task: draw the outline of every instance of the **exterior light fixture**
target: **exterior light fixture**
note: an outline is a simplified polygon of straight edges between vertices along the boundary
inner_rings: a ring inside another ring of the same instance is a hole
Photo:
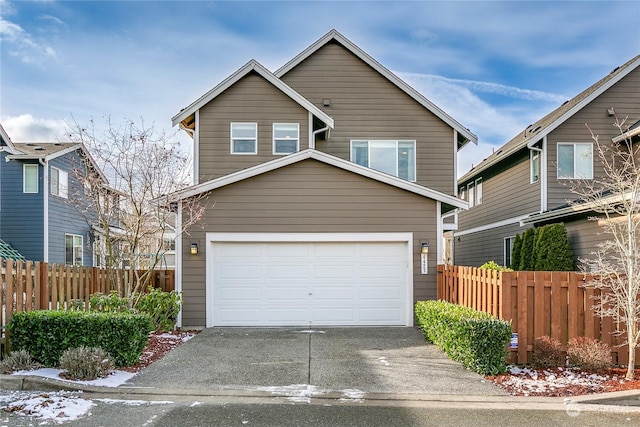
[[[197,255],[198,253],[198,244],[196,243],[191,243],[190,249],[190,253],[193,255]]]
[[[423,242],[421,245],[421,254],[428,254],[429,252],[429,246],[428,242]]]
[[[607,109],[607,113],[610,117],[615,115],[615,111],[613,107],[608,107]]]

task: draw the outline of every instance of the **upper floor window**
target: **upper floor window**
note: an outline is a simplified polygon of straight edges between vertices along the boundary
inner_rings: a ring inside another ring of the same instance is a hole
[[[360,165],[384,172],[409,181],[416,181],[416,154],[415,141],[383,140],[372,141],[360,140],[353,140],[351,143],[351,161]]]
[[[231,154],[257,154],[257,123],[231,123]]]
[[[483,198],[483,188],[482,177],[468,183],[466,187],[466,194],[468,198],[469,207],[482,204]],[[463,186],[461,192],[463,201],[465,198],[465,191]]]
[[[23,164],[23,193],[38,193],[38,164]]]
[[[540,152],[536,150],[530,150],[530,183],[535,183],[539,181],[540,175]]]
[[[299,150],[299,123],[273,123],[273,154],[288,154],[296,152]]]
[[[65,263],[70,265],[83,266],[83,236],[70,234],[65,234]]]
[[[68,173],[60,169],[51,166],[51,180],[50,191],[52,195],[54,195],[65,198],[68,198]]]
[[[591,143],[558,143],[557,148],[557,179],[593,179],[593,147]]]

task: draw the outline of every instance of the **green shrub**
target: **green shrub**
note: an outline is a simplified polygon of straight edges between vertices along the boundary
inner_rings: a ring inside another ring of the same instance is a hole
[[[166,332],[174,329],[181,305],[181,295],[175,291],[165,292],[158,288],[151,288],[150,286],[148,293],[136,295],[135,309],[140,313],[149,315],[154,325],[156,330]]]
[[[100,293],[96,293],[90,296],[89,303],[89,310],[99,312],[127,312],[131,311],[129,304],[129,299],[125,297],[120,297],[116,291],[112,291],[107,295]]]
[[[603,371],[611,366],[611,349],[607,344],[593,338],[583,337],[575,337],[569,340],[567,354],[569,364],[588,371],[597,372]]]
[[[533,253],[534,247],[535,229],[531,228],[523,233],[522,239],[522,243],[520,253],[520,262],[519,260],[518,270],[523,271],[529,271],[533,270],[534,266],[534,262]]]
[[[103,348],[113,360],[116,366],[126,366],[134,364],[138,361],[148,340],[148,335],[154,329],[149,316],[142,314],[44,310],[27,312],[15,313],[8,326],[11,332],[11,343],[14,350],[27,350],[36,361],[47,366],[56,366],[65,350],[78,347],[96,347]]]
[[[534,268],[538,271],[574,271],[574,257],[568,239],[566,228],[561,222],[555,224],[550,224],[540,227],[536,231],[535,264]]]
[[[520,261],[521,253],[522,242],[522,238],[520,234],[515,235],[511,257],[511,263],[510,267],[512,271],[518,270]]]
[[[492,260],[485,263],[478,268],[483,269],[493,270],[501,272],[507,272],[512,271],[510,268],[504,267],[496,263],[496,262]]]
[[[532,343],[531,364],[535,368],[551,368],[563,366],[565,365],[560,341],[555,338],[547,336],[540,336],[542,337],[535,338]]]
[[[511,327],[510,323],[492,317],[487,313],[480,312],[461,306],[442,301],[418,301],[415,306],[415,311],[418,323],[426,339],[433,343],[446,353],[451,359],[461,362],[465,367],[484,375],[493,375],[506,371],[506,365],[507,345],[511,336]]]
[[[80,347],[68,349],[64,352],[60,359],[59,368],[66,370],[65,374],[67,378],[75,380],[92,380],[99,378],[106,377],[112,371],[114,364],[107,352],[100,348]]]
[[[0,373],[5,374],[10,374],[17,371],[38,369],[42,366],[35,361],[29,352],[25,350],[21,350],[17,351],[13,351],[0,362]]]

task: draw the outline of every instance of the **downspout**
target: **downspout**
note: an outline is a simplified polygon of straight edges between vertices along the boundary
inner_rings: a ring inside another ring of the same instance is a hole
[[[183,261],[183,241],[182,234],[183,236],[182,223],[182,200],[179,200],[177,208],[175,230],[175,246],[176,244],[175,259],[174,289],[178,294],[182,294],[182,277],[183,271],[182,267]],[[177,327],[182,327],[182,316],[183,304],[178,314],[176,324]],[[205,292],[209,292],[208,288]]]
[[[540,179],[539,177],[541,189],[540,195],[541,199],[540,204],[540,214],[546,210],[546,199],[545,195],[546,179],[545,175],[546,173],[546,169],[545,164],[546,162],[544,149],[538,148],[534,146],[527,146],[531,150],[539,153],[540,171],[539,169]],[[543,139],[543,147],[545,143]]]
[[[310,141],[310,147],[308,148],[312,148],[315,149],[315,139],[318,134],[322,132],[329,131],[330,128],[328,124],[324,127],[312,132],[312,141]]]
[[[48,258],[49,252],[49,234],[48,225],[49,221],[48,198],[49,193],[48,184],[48,164],[46,160],[42,158],[38,161],[43,167],[43,223],[44,227],[43,244],[43,262],[49,262]]]

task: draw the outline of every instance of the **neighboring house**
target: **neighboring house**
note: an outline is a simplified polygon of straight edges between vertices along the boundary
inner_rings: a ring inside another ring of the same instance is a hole
[[[93,233],[85,217],[76,209],[76,204],[81,202],[85,190],[75,171],[83,170],[88,153],[82,144],[72,143],[14,143],[0,125],[0,238],[28,260],[64,264],[93,266],[93,255],[92,251]]]
[[[253,60],[180,112],[172,120],[193,138],[195,184],[174,195],[176,202],[204,194],[210,206],[201,222],[176,237],[176,288],[184,293],[181,326],[384,325],[412,325],[414,301],[436,297],[436,265],[442,255],[443,213],[468,206],[456,196],[456,162],[458,150],[478,138],[334,29],[273,73]]]
[[[602,167],[594,157],[592,136],[586,125],[598,136],[600,142],[615,141],[620,132],[613,125],[617,118],[627,120],[627,125],[631,125],[629,136],[637,135],[640,117],[640,54],[615,70],[578,95],[527,128],[464,175],[459,180],[459,191],[462,198],[469,201],[470,210],[458,213],[458,228],[453,238],[455,264],[478,266],[491,259],[502,265],[509,265],[513,240],[516,234],[521,234],[528,228],[554,222],[564,222],[567,228],[569,240],[576,258],[589,256],[599,242],[606,238],[597,222],[587,220],[592,213],[588,205],[572,206],[570,202],[578,198],[571,190],[571,178],[602,178]]]

